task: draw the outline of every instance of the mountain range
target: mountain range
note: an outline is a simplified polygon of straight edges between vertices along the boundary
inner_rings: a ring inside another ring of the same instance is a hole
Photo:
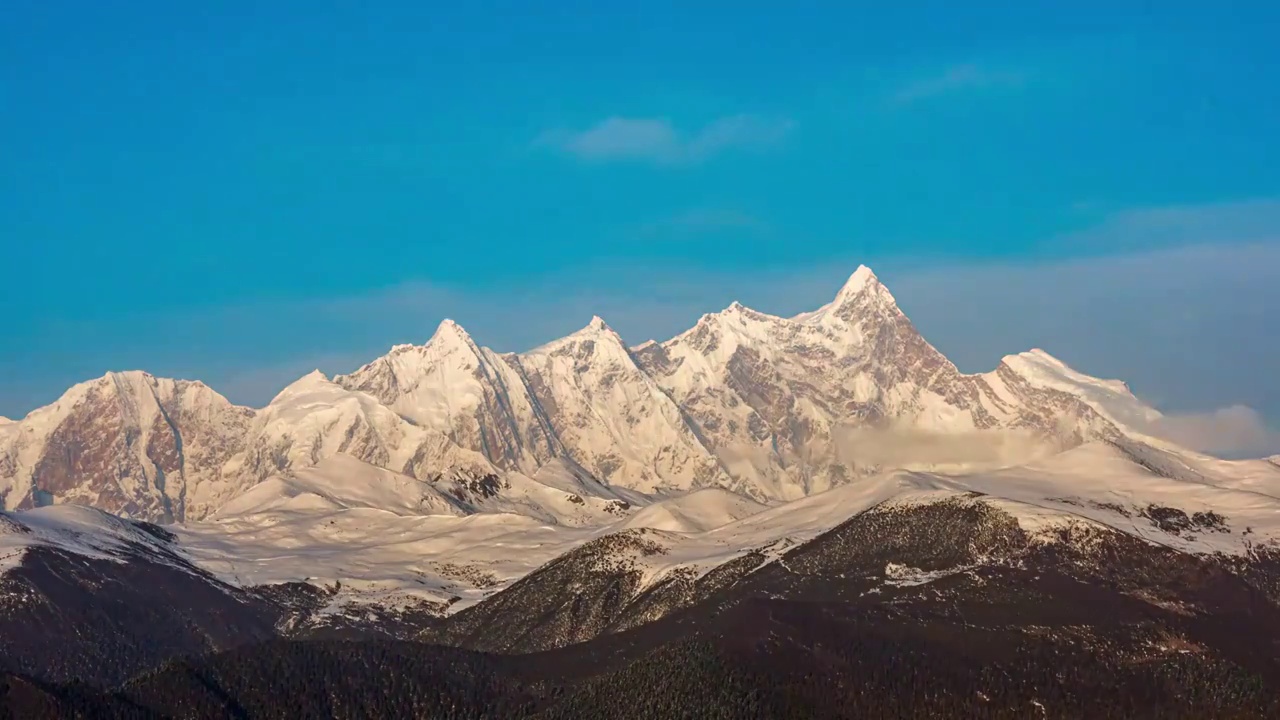
[[[919,334],[869,268],[860,267],[829,305],[791,319],[771,316],[734,304],[668,341],[630,347],[598,316],[580,331],[525,353],[498,353],[476,344],[459,325],[446,319],[424,346],[402,345],[347,375],[308,374],[286,388],[261,410],[235,406],[203,383],[159,378],[137,371],[114,373],[73,387],[54,403],[0,426],[0,496],[9,510],[72,502],[154,522],[202,521],[235,496],[268,478],[343,455],[417,479],[450,496],[464,513],[527,498],[529,482],[547,468],[619,490],[661,496],[720,486],[764,502],[798,499],[895,466],[931,469],[1008,464],[1099,439],[1118,439],[1125,421],[1159,415],[1132,396],[1123,384],[1084,377],[1039,350],[1006,358],[989,374],[964,375]],[[913,458],[901,463],[886,446],[905,446]]]
[[[506,683],[474,717],[519,705],[528,716],[628,715],[598,696],[604,678],[701,674],[727,689],[787,662],[808,672],[786,695],[715,700],[760,711],[794,702],[823,717],[831,697],[806,695],[809,680],[876,665],[888,642],[917,648],[904,676],[847,688],[847,709],[869,692],[898,693],[913,715],[1001,707],[992,717],[1023,717],[1047,701],[1024,673],[1049,673],[1069,656],[1085,674],[1048,681],[1061,716],[1097,716],[1101,706],[1169,690],[1168,672],[1189,673],[1177,693],[1199,716],[1267,716],[1280,666],[1280,460],[1227,461],[1194,452],[1147,433],[1162,417],[1120,381],[1089,378],[1039,349],[1008,356],[991,372],[966,375],[923,338],[871,270],[860,266],[827,306],[785,319],[733,304],[669,340],[630,347],[598,316],[576,333],[523,353],[495,353],[447,319],[424,345],[402,345],[346,375],[307,374],[259,409],[236,406],[203,383],[121,371],[74,386],[52,404],[0,427],[0,667],[35,703],[96,703],[181,716],[163,697],[195,674],[239,698],[257,692],[229,681],[221,657],[264,643],[274,663],[303,662],[284,640],[341,638],[359,645],[350,654],[376,666],[389,650],[361,643],[410,640],[436,647],[428,665],[482,663]],[[934,681],[964,685],[969,699],[935,706],[912,688]],[[1005,668],[999,682],[946,667],[951,661]],[[498,659],[534,653],[556,672]],[[111,696],[82,696],[67,681],[114,689]],[[818,649],[827,633],[853,644],[825,655]],[[152,673],[172,662],[196,662],[169,679]],[[1109,686],[1101,678],[1127,674],[1133,684]]]

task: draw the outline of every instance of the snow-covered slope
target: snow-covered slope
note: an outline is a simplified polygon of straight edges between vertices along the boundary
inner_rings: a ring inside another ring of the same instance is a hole
[[[219,508],[213,519],[278,512],[330,512],[343,509],[360,508],[381,510],[401,515],[439,515],[460,516],[466,513],[458,501],[442,493],[431,484],[363,462],[345,454],[337,454],[321,460],[318,464],[277,475],[251,487]]]
[[[746,497],[722,488],[705,488],[680,496],[655,503],[641,510],[623,522],[620,527],[625,529],[643,528],[682,533],[700,533],[717,528],[763,511],[767,507]]]
[[[0,574],[20,564],[26,551],[37,546],[53,548],[81,557],[123,562],[128,551],[135,547],[150,548],[153,556],[161,559],[169,553],[167,533],[157,527],[124,519],[103,511],[76,505],[69,504],[29,509],[24,511],[0,513]]]
[[[425,346],[403,345],[393,347],[390,353],[346,376],[337,376],[334,382],[344,387],[366,392],[413,424],[439,432],[457,446],[481,453],[498,468],[531,474],[552,458],[564,454],[542,408],[532,396],[521,375],[494,352],[476,345],[463,329],[451,320],[445,320]]]
[[[723,489],[711,488],[660,501],[624,519],[602,509],[609,488],[566,467],[548,466],[529,497],[530,507],[462,515],[458,505],[426,483],[340,456],[266,481],[229,502],[211,519],[171,527],[177,542],[164,541],[163,531],[118,519],[95,510],[62,505],[1,516],[0,556],[12,568],[27,547],[43,543],[96,558],[129,540],[135,548],[154,541],[156,553],[177,553],[227,583],[244,586],[301,581],[330,588],[331,612],[359,615],[361,605],[392,609],[424,605],[451,612],[493,595],[539,567],[594,539],[638,533],[636,542],[623,542],[626,573],[637,573],[633,596],[671,582],[688,582],[729,567],[736,578],[872,508],[928,506],[940,502],[980,503],[1009,515],[1027,534],[1044,542],[1061,542],[1091,528],[1111,530],[1154,546],[1244,562],[1280,557],[1280,498],[1255,489],[1280,485],[1280,467],[1267,462],[1219,462],[1199,477],[1173,477],[1156,464],[1114,443],[1095,441],[1023,466],[959,475],[900,470],[878,474],[794,501],[768,508]],[[581,498],[556,506],[546,497]]]
[[[425,603],[442,606],[460,602],[460,607],[485,597],[601,530],[554,525],[523,515],[490,512],[466,516],[401,514],[365,507],[336,507],[330,503],[310,502],[263,508],[260,512],[228,513],[211,520],[173,527],[183,549],[192,560],[227,583],[244,586],[301,581],[340,589],[332,601],[334,611],[353,604],[375,604],[385,608]]]
[[[285,469],[315,464],[339,452],[382,467],[403,467],[415,450],[423,434],[394,412],[369,395],[348,390],[332,382],[319,371],[314,371],[286,387],[258,414],[248,434],[245,452],[223,470],[229,475],[247,475],[258,481]]]
[[[597,316],[584,329],[512,359],[533,388],[563,444],[574,460],[605,482],[645,492],[676,491],[731,482],[713,455],[702,445],[677,406],[647,374],[640,369],[620,337]]]
[[[1061,391],[1078,397],[1105,417],[1128,428],[1143,428],[1160,417],[1160,413],[1138,400],[1123,381],[1092,378],[1069,367],[1043,350],[1037,348],[1029,351],[1004,357],[1000,364],[1035,387]]]
[[[633,590],[635,596],[674,581],[686,581],[749,559],[756,568],[871,508],[920,507],[942,502],[977,503],[997,509],[1013,518],[1024,532],[1041,543],[1066,542],[1091,529],[1113,531],[1153,545],[1192,554],[1245,562],[1280,557],[1280,498],[1230,487],[1258,471],[1249,463],[1222,463],[1212,484],[1168,478],[1141,464],[1120,448],[1105,442],[1090,442],[1053,457],[1023,466],[957,476],[897,470],[754,513],[700,533],[689,533],[685,527],[644,523],[645,514],[629,519],[625,528],[655,528],[644,531],[645,552],[627,554],[627,572],[639,571],[641,580]],[[662,506],[657,504],[644,512],[657,516]],[[1279,467],[1272,478],[1280,482]]]
[[[458,445],[445,432],[410,421],[363,391],[347,389],[316,371],[291,384],[259,412],[249,432],[245,451],[224,466],[223,475],[246,478],[240,485],[245,488],[279,473],[296,474],[301,470],[344,455],[370,467],[333,479],[332,489],[344,485],[367,488],[379,467],[421,483],[421,491],[437,498],[428,502],[424,494],[410,502],[425,501],[424,513],[439,510],[442,495],[464,512],[509,511],[515,507],[525,508],[544,521],[554,521],[555,513],[536,512],[544,503],[556,504],[563,494],[548,498],[544,487],[517,472],[504,473],[478,451]],[[401,511],[403,496],[382,496],[392,504],[387,510]],[[351,470],[358,467],[348,462],[340,467]],[[343,492],[364,491],[349,486]]]

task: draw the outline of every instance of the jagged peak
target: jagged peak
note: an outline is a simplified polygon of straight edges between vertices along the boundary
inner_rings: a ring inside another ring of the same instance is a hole
[[[473,347],[474,343],[471,337],[463,327],[452,319],[446,318],[440,323],[427,344],[429,346],[443,344],[461,344]]]
[[[871,282],[878,282],[878,278],[870,267],[864,264],[860,264],[851,275],[843,288],[857,290]]]
[[[851,317],[850,313],[853,309],[865,306],[870,309],[876,309],[879,314],[887,313],[892,316],[900,313],[894,297],[867,265],[860,265],[844,284],[831,302],[816,310],[800,314],[790,319],[799,322],[820,322],[832,315],[837,315],[847,319]]]
[[[598,315],[593,315],[588,324],[579,330],[566,337],[565,339],[574,338],[581,338],[605,336],[611,338],[619,338],[618,334],[607,324],[605,320]]]
[[[522,354],[529,355],[537,355],[552,351],[571,343],[575,343],[583,341],[603,342],[608,345],[618,347],[624,352],[630,352],[621,337],[599,315],[593,315],[587,325],[568,335],[544,344]]]
[[[335,376],[332,381],[342,387],[353,390],[362,387],[370,380],[370,376],[384,374],[390,377],[390,382],[411,387],[444,362],[470,366],[476,363],[486,363],[485,350],[476,344],[464,328],[453,319],[443,319],[425,344],[402,343],[393,345],[386,354],[367,363],[348,374]]]
[[[704,320],[713,320],[718,318],[735,320],[739,323],[750,321],[762,321],[766,322],[783,320],[782,318],[755,310],[735,300],[728,307],[716,314],[704,316]]]
[[[872,270],[867,265],[860,265],[843,285],[837,294],[835,300],[835,305],[842,305],[869,292],[887,295],[887,290]]]

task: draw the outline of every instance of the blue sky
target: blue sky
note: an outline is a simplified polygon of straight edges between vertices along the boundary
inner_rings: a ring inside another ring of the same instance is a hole
[[[1229,12],[1204,3],[802,3],[724,2],[595,3],[592,8],[526,2],[420,3],[219,3],[216,10],[175,3],[104,3],[16,0],[0,25],[0,295],[6,327],[0,339],[0,415],[20,416],[80,380],[125,367],[204,379],[239,401],[258,404],[311,367],[344,372],[396,342],[423,342],[442,317],[453,316],[495,349],[524,349],[602,315],[630,340],[671,334],[734,299],[780,314],[821,303],[859,262],[873,266],[923,331],[966,370],[987,370],[1002,355],[1037,344],[1092,374],[1120,376],[1163,409],[1200,417],[1247,405],[1259,426],[1279,424],[1280,270],[1280,171],[1280,51],[1270,34],[1280,18],[1274,2],[1232,3]]]

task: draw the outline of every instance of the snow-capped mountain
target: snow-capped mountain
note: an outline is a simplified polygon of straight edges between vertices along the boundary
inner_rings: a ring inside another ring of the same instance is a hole
[[[793,318],[775,317],[734,304],[670,340],[631,348],[598,316],[576,333],[522,354],[498,353],[476,344],[459,325],[446,319],[424,346],[401,345],[350,374],[329,379],[317,371],[294,382],[259,411],[234,406],[201,383],[161,379],[139,372],[115,373],[75,386],[56,402],[18,421],[0,424],[0,495],[8,509],[74,501],[145,520],[197,521],[268,477],[293,473],[340,454],[428,484],[468,512],[526,512],[545,521],[567,516],[556,504],[570,495],[610,510],[647,504],[646,495],[667,496],[705,487],[726,488],[766,503],[794,500],[893,468],[955,472],[1019,465],[1097,439],[1163,446],[1141,432],[1160,414],[1134,397],[1123,383],[1086,377],[1038,350],[1007,357],[990,373],[964,375],[920,335],[873,272],[861,266],[828,305]],[[566,477],[586,491],[564,491]]]
[[[1055,697],[1059,707],[1098,693],[1098,680],[1140,668],[1152,682],[1199,688],[1169,702],[1193,717],[1275,716],[1275,694],[1255,678],[1280,676],[1273,639],[1280,630],[1280,459],[1226,462],[1146,434],[1162,418],[1119,381],[1089,378],[1038,349],[1006,357],[990,373],[963,374],[920,335],[870,269],[859,268],[829,305],[792,318],[775,317],[734,304],[668,341],[630,347],[598,316],[580,331],[525,353],[495,353],[446,320],[424,346],[401,345],[348,375],[307,374],[257,410],[235,406],[201,383],[118,372],[75,386],[54,403],[0,429],[0,697],[8,674],[113,687],[179,659],[240,647],[251,657],[271,638],[413,639],[456,659],[471,651],[533,654],[538,688],[549,656],[594,675],[601,665],[646,677],[682,677],[711,666],[688,651],[720,644],[732,659],[778,656],[809,688],[815,678],[897,677],[903,658],[936,658],[927,678],[903,684],[911,698],[956,668],[989,667],[992,647],[1014,655],[1000,675],[1032,690],[1005,704],[1031,712],[1062,667],[1095,669]],[[991,675],[979,674],[959,696],[978,698],[959,715],[989,715]],[[777,683],[777,667],[726,694],[726,703]],[[616,706],[568,703],[565,717],[618,716]],[[831,665],[834,647],[864,654],[850,666]],[[885,695],[873,682],[839,704]],[[697,680],[696,698],[736,676]],[[902,707],[901,715],[945,715],[936,706]],[[912,638],[928,640],[928,652],[902,652]],[[642,717],[666,717],[686,708],[663,707]],[[1067,715],[1103,716],[1083,705]],[[178,687],[198,688],[181,669]],[[972,646],[983,656],[949,658]]]
[[[23,420],[0,425],[0,496],[9,510],[58,503],[74,503],[163,522],[203,516],[243,488],[222,478],[222,467],[244,447],[254,412],[234,405],[202,383],[165,379],[134,371],[112,374],[71,387],[56,403],[33,411]]]
[[[328,457],[341,453],[377,466],[392,468],[403,467],[418,450],[424,434],[393,411],[365,393],[351,391],[331,381],[319,371],[314,371],[286,387],[264,408],[257,413],[247,435],[244,452],[225,467],[223,471],[232,476],[247,476],[256,482],[284,470],[316,464]]]
[[[619,336],[600,317],[594,317],[585,329],[511,359],[529,382],[569,455],[604,482],[645,492],[667,492],[730,483],[730,479],[688,424],[680,408],[637,363]]]
[[[425,346],[402,345],[392,348],[391,352],[348,375],[336,376],[333,382],[351,390],[365,392],[415,425],[434,431],[458,446],[482,453],[496,468],[533,474],[546,462],[565,453],[540,403],[535,399],[518,370],[493,351],[477,346],[463,328],[450,320],[444,320]]]
[[[454,441],[457,436],[399,414],[367,392],[348,389],[314,371],[282,391],[254,419],[244,453],[231,460],[223,469],[225,475],[238,478],[242,487],[256,489],[253,484],[282,473],[286,484],[303,475],[306,468],[323,465],[332,485],[382,483],[388,471],[407,480],[422,515],[440,513],[442,499],[464,514],[480,512],[515,512],[545,522],[575,524],[605,521],[632,502],[598,481],[567,459],[556,458],[534,465],[537,469],[527,474],[516,468],[502,470],[480,451]],[[404,504],[398,500],[383,509],[399,512]],[[476,417],[459,414],[460,423]]]
[[[758,497],[793,499],[847,482],[855,476],[889,467],[960,467],[1022,460],[1079,444],[1086,438],[1114,436],[1116,428],[1078,396],[1047,384],[1033,385],[1014,364],[1005,363],[990,374],[965,375],[922,337],[873,273],[866,266],[858,268],[829,305],[793,318],[771,316],[734,304],[722,312],[703,316],[694,328],[664,343],[645,345],[636,352],[641,364],[681,406],[730,473]],[[952,438],[950,453],[937,454],[938,438]]]

